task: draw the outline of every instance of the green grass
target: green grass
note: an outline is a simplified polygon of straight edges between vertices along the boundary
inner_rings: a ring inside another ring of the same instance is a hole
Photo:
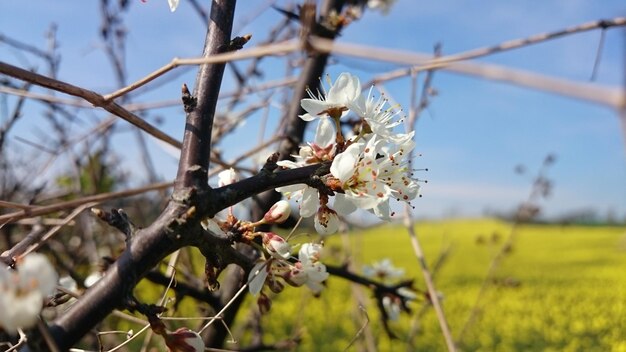
[[[474,322],[469,325],[458,347],[465,351],[626,351],[626,236],[623,228],[603,227],[565,227],[545,225],[523,225],[517,229],[512,250],[502,261],[494,275],[499,283],[491,283],[481,299],[481,309]],[[263,317],[266,344],[298,335],[302,337],[301,351],[340,351],[345,349],[363,324],[364,310],[369,317],[367,336],[379,351],[436,351],[446,349],[434,312],[430,308],[418,319],[413,315],[405,314],[390,325],[399,338],[394,340],[389,339],[382,328],[376,306],[369,291],[363,287],[357,287],[341,279],[331,278],[321,296],[315,299],[306,288],[288,288],[274,299],[271,312]],[[427,258],[432,263],[443,249],[450,245],[449,256],[435,277],[437,289],[444,294],[444,307],[453,335],[458,336],[475,302],[489,264],[510,232],[511,225],[491,220],[469,220],[426,223],[420,223],[416,228]],[[363,265],[389,257],[396,266],[405,268],[407,277],[415,278],[416,287],[425,288],[406,231],[400,226],[388,225],[329,239],[326,244],[326,262],[338,264],[349,258],[355,270],[360,271]],[[363,350],[366,338],[362,336],[350,350]],[[359,309],[354,295],[363,297],[363,310]],[[422,302],[415,302],[412,306],[414,313],[420,310]],[[412,324],[420,325],[415,334],[410,333]],[[502,285],[505,279],[520,285]],[[248,337],[245,333],[241,337],[244,345]],[[495,232],[500,241],[491,241]]]

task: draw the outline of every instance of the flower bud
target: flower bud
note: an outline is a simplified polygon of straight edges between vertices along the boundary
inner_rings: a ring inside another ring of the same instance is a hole
[[[281,236],[271,232],[267,232],[262,235],[263,244],[269,254],[278,259],[288,259],[291,255],[291,247],[288,242],[284,240]]]
[[[274,279],[270,279],[269,281],[268,279],[268,286],[272,292],[273,292],[277,294],[283,291],[284,287],[284,285],[283,283],[279,281]]]
[[[264,216],[265,223],[270,224],[276,224],[284,222],[290,216],[291,208],[288,201],[282,200],[274,204]]]

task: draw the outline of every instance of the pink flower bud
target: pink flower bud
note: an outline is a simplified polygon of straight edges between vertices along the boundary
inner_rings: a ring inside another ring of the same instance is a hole
[[[166,344],[171,352],[200,352],[205,350],[205,345],[201,337],[198,333],[187,328],[183,327],[176,330],[176,331],[169,333],[165,336],[165,340]]]
[[[290,214],[291,208],[289,204],[286,200],[281,200],[274,204],[266,214],[264,215],[264,219],[266,223],[271,224],[281,223],[288,219]]]
[[[262,235],[263,244],[269,254],[278,259],[288,259],[291,255],[291,246],[280,236],[271,232],[267,232]]]

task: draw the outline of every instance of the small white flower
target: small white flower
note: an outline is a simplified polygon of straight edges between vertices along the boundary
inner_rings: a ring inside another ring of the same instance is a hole
[[[317,244],[305,243],[302,246],[299,252],[299,260],[292,268],[290,273],[286,276],[286,280],[290,283],[296,286],[300,286],[305,284],[316,294],[320,292],[323,288],[322,282],[326,280],[329,275],[324,264],[319,262],[322,246]]]
[[[21,261],[16,264],[17,272],[20,282],[19,288],[23,290],[28,290],[34,288],[38,289],[45,297],[54,293],[58,282],[58,275],[48,260],[44,255],[37,253],[32,253],[23,258]]]
[[[345,202],[351,202],[356,207],[372,211],[379,217],[383,219],[389,219],[389,199],[394,198],[400,201],[410,202],[419,194],[419,184],[412,178],[407,164],[406,157],[413,146],[412,133],[402,138],[404,144],[384,144],[387,142],[375,134],[368,135],[364,140],[349,145],[346,150],[335,157],[330,169],[332,175],[339,181],[344,192],[343,196],[336,197],[336,206],[338,210],[347,212],[351,210]]]
[[[319,262],[323,248],[322,244],[308,243],[304,243],[301,247],[299,251],[299,259],[301,262],[312,263]]]
[[[237,182],[239,179],[238,175],[234,169],[230,168],[231,169],[221,171],[218,175],[218,187],[222,187]]]
[[[311,121],[318,117],[327,115],[334,118],[338,118],[346,114],[354,100],[357,99],[361,92],[360,82],[358,77],[348,73],[342,73],[337,79],[334,84],[328,78],[329,90],[322,95],[319,91],[317,97],[311,90],[307,90],[310,98],[302,99],[301,104],[302,108],[307,112],[299,117],[306,121]],[[320,88],[324,89],[323,84]]]
[[[398,279],[404,276],[404,269],[394,267],[390,259],[384,259],[374,263],[370,266],[364,266],[363,270],[363,274],[368,277],[377,279],[386,282],[392,280]]]
[[[384,296],[382,299],[382,303],[389,320],[396,320],[399,318],[401,310],[401,306],[400,305],[401,303],[399,298],[395,297],[388,296]]]
[[[21,259],[16,264],[16,270],[12,270],[6,267],[0,267],[0,327],[10,333],[15,333],[18,328],[30,328],[36,323],[46,297],[54,293],[58,282],[58,275],[50,263],[44,255],[36,253],[32,253]]]

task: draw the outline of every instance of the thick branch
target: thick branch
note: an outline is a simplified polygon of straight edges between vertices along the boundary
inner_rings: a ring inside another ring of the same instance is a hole
[[[82,338],[90,329],[101,321],[116,308],[121,307],[123,301],[143,276],[156,265],[163,258],[170,253],[186,244],[183,240],[187,237],[179,235],[189,230],[184,226],[180,226],[175,220],[179,218],[184,208],[177,204],[172,202],[159,218],[149,227],[138,232],[131,242],[128,249],[111,266],[104,277],[97,282],[94,286],[90,287],[68,312],[55,321],[50,327],[55,340],[61,350],[67,350]]]
[[[207,173],[209,165],[212,126],[220,88],[225,67],[225,63],[217,63],[213,64],[205,64],[200,67],[197,75],[194,93],[197,103],[194,109],[187,114],[187,118],[180,161],[175,188],[177,189],[194,186],[201,188],[207,187],[208,179]],[[207,57],[227,50],[231,34],[236,0],[214,0],[211,9],[209,25],[205,42],[203,57]],[[189,172],[194,170],[198,172]]]

